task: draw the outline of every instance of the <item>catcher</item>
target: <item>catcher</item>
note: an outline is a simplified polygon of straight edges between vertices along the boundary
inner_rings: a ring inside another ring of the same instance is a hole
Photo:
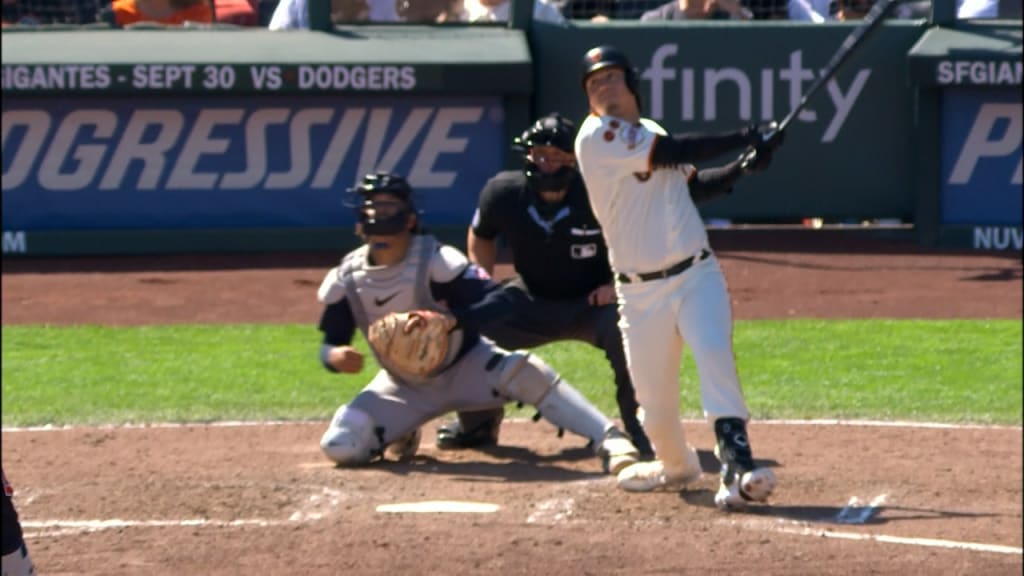
[[[607,472],[614,474],[637,461],[637,450],[624,434],[540,358],[524,351],[508,351],[479,336],[479,327],[506,315],[516,294],[501,289],[483,270],[470,263],[463,253],[421,232],[408,183],[400,176],[382,173],[367,175],[361,184],[349,191],[358,218],[357,231],[366,243],[345,256],[340,265],[329,271],[317,294],[324,306],[319,327],[324,336],[320,360],[329,371],[351,373],[361,371],[364,357],[350,345],[356,328],[362,329],[382,369],[352,401],[339,407],[321,440],[321,448],[327,457],[341,466],[362,465],[383,457],[412,458],[419,444],[421,425],[449,411],[492,409],[512,400],[534,406],[551,424],[590,439]]]

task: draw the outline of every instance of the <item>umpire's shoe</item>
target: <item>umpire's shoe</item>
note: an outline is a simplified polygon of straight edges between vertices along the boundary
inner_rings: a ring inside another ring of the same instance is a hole
[[[504,408],[500,407],[493,410],[487,410],[472,412],[462,412],[458,414],[458,420],[441,426],[437,430],[436,446],[442,450],[456,450],[476,448],[483,448],[497,445],[500,428],[504,415]]]

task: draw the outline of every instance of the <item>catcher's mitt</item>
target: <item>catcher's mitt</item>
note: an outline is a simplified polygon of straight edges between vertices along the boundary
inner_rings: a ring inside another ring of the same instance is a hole
[[[403,313],[390,313],[369,325],[367,338],[377,355],[388,365],[408,374],[419,376],[428,376],[434,374],[441,366],[447,356],[449,343],[449,333],[455,324],[454,318],[443,313],[426,310],[419,310]]]

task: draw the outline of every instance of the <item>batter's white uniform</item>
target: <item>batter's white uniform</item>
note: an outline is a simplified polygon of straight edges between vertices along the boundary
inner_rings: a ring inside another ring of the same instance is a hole
[[[679,370],[684,342],[693,350],[699,376],[704,413],[710,424],[722,417],[750,418],[738,379],[732,344],[732,316],[725,278],[713,254],[699,261],[702,251],[710,249],[702,219],[691,198],[688,183],[697,170],[691,166],[651,171],[650,158],[655,135],[667,135],[661,126],[646,118],[636,125],[615,117],[590,115],[582,124],[575,143],[575,152],[595,214],[603,229],[613,270],[628,276],[665,270],[692,256],[698,261],[681,274],[648,281],[616,282],[620,312],[620,324],[629,366],[639,402],[645,412],[644,425],[667,472],[685,470],[686,439],[679,417]]]

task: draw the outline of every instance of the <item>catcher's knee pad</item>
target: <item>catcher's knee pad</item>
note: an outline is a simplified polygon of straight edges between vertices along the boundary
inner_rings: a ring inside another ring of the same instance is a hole
[[[340,465],[349,466],[369,463],[381,450],[380,442],[375,433],[375,423],[369,415],[357,409],[342,405],[336,412],[330,425],[321,438],[320,446],[325,455],[331,460]]]
[[[516,351],[508,353],[501,366],[498,388],[498,392],[509,398],[535,406],[541,403],[544,399],[558,383],[560,377],[554,370],[541,359],[527,352],[521,351]]]

